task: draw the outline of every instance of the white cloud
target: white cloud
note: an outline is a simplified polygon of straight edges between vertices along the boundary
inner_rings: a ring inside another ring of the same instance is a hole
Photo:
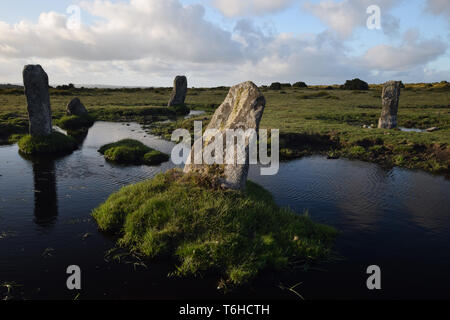
[[[212,62],[234,61],[240,57],[239,44],[231,39],[231,34],[208,22],[204,18],[204,8],[198,5],[183,7],[178,0],[132,0],[128,3],[114,3],[98,0],[94,2],[85,1],[81,3],[82,8],[91,14],[101,19],[92,26],[83,26],[77,30],[69,30],[66,26],[67,20],[66,16],[55,12],[43,13],[36,24],[29,22],[23,21],[15,25],[0,24],[0,55],[13,57],[44,57],[49,58],[68,57],[81,60],[134,60],[149,56],[175,59],[183,61]]]
[[[403,71],[420,66],[423,66],[445,53],[448,45],[436,39],[420,40],[418,31],[411,30],[406,32],[403,38],[403,42],[399,46],[381,45],[373,47],[367,51],[364,57],[364,61],[367,66],[372,69],[390,71]]]
[[[218,8],[223,14],[229,17],[257,15],[269,14],[286,8],[292,4],[296,0],[213,0],[212,2],[214,6]]]
[[[88,12],[97,20],[91,25],[82,24],[80,30],[71,30],[66,27],[67,16],[54,12],[42,13],[37,22],[22,21],[12,25],[0,21],[0,82],[11,82],[20,83],[23,64],[40,63],[49,74],[52,85],[64,83],[151,86],[170,86],[176,74],[187,74],[191,86],[207,86],[230,85],[247,80],[252,80],[259,84],[268,84],[275,81],[285,82],[304,81],[315,84],[341,83],[350,78],[359,77],[369,81],[383,82],[393,73],[407,80],[437,77],[441,75],[437,70],[425,72],[428,63],[444,53],[447,46],[438,40],[424,40],[409,32],[399,46],[380,45],[370,49],[361,57],[350,56],[352,48],[347,41],[343,41],[330,30],[317,34],[289,34],[267,31],[258,26],[250,19],[238,20],[233,31],[226,31],[205,18],[204,7],[199,5],[183,6],[179,0],[132,0],[128,2],[97,1],[81,2],[83,10]],[[352,31],[336,20],[335,29],[345,33]],[[349,0],[341,3],[353,2]]]
[[[427,2],[426,9],[430,12],[436,15],[444,15],[450,22],[450,2],[447,0],[427,0]]]
[[[380,7],[381,11],[381,20],[382,28],[385,33],[394,33],[398,27],[398,20],[389,14],[389,10],[399,1],[391,0],[345,0],[338,2],[328,0],[317,3],[304,3],[302,8],[312,13],[332,29],[338,33],[342,38],[346,38],[352,35],[353,31],[358,27],[366,27],[369,15],[367,13],[367,8],[372,5],[376,5]]]

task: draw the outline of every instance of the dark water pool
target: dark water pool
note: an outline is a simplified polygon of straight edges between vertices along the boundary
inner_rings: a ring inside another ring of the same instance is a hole
[[[297,289],[306,299],[391,298],[450,298],[450,182],[441,177],[400,169],[385,171],[376,165],[349,160],[327,160],[322,157],[311,157],[282,164],[278,176],[260,177],[257,168],[251,168],[250,178],[270,190],[279,204],[303,212],[306,208],[314,220],[333,225],[342,232],[337,241],[336,252],[345,259],[321,266],[323,270],[314,270],[275,275],[267,274],[250,287],[243,288],[227,295],[215,290],[215,278],[191,279],[166,278],[169,267],[163,263],[147,263],[146,267],[134,264],[124,258],[121,262],[105,259],[105,252],[114,247],[114,241],[98,232],[95,224],[90,217],[90,211],[101,203],[113,192],[128,184],[140,181],[173,167],[170,162],[157,167],[123,167],[108,164],[97,151],[101,145],[127,137],[135,138],[160,151],[170,153],[172,144],[147,134],[136,124],[128,124],[97,122],[86,137],[81,148],[69,156],[54,160],[42,159],[26,160],[19,155],[17,146],[0,146],[0,284],[5,282],[18,284],[11,291],[16,298],[37,299],[57,298],[73,299],[77,294],[67,290],[65,269],[70,265],[80,265],[82,272],[82,289],[79,299],[123,298],[152,299],[243,298],[296,299],[295,294],[279,288],[279,284],[290,286],[302,282]],[[365,269],[372,264],[380,265],[382,272],[382,290],[376,293],[367,291]],[[0,287],[0,296],[6,295],[6,288]]]

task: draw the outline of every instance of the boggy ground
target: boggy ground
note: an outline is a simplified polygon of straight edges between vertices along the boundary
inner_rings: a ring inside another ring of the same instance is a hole
[[[147,258],[171,258],[174,262],[173,275],[182,276],[189,276],[213,273],[219,277],[219,287],[232,287],[244,284],[252,280],[261,272],[267,269],[276,270],[289,269],[296,265],[302,266],[330,259],[332,255],[331,248],[337,233],[332,227],[318,224],[309,219],[307,215],[300,215],[290,210],[278,207],[268,191],[249,181],[245,192],[220,189],[218,183],[197,174],[183,174],[180,169],[174,169],[138,184],[127,186],[109,197],[107,201],[93,211],[93,216],[101,230],[117,237],[118,244],[142,255]]]
[[[268,101],[260,127],[269,129],[274,128],[281,130],[281,155],[283,159],[291,159],[314,153],[326,154],[332,157],[346,157],[379,163],[385,166],[399,166],[450,175],[450,84],[443,82],[432,84],[406,84],[401,93],[399,115],[399,127],[423,129],[437,126],[440,130],[430,133],[375,129],[364,129],[363,125],[376,125],[381,112],[381,85],[371,85],[368,91],[339,90],[339,86],[316,86],[308,88],[295,88],[285,87],[280,90],[272,90],[266,87],[260,88]],[[186,120],[182,119],[168,123],[164,121],[185,110],[168,110],[166,106],[172,88],[129,89],[79,89],[63,90],[51,89],[51,100],[54,119],[59,119],[65,114],[65,107],[72,97],[78,96],[97,120],[120,121],[137,121],[146,125],[151,132],[169,139],[173,129],[182,127],[191,129],[195,120],[203,120],[205,128],[214,111],[224,99],[228,92],[228,87],[189,89],[186,103],[188,107],[194,110],[206,110],[207,114]],[[26,107],[25,97],[22,89],[1,89],[0,94],[0,141],[7,142],[12,137],[12,141],[16,140],[14,134],[24,134],[27,130]]]

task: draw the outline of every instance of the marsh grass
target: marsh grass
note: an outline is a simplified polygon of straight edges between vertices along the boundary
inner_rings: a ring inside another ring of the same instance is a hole
[[[70,153],[78,148],[77,142],[74,138],[70,137],[58,132],[54,132],[48,136],[41,136],[33,137],[30,135],[25,135],[18,141],[19,149],[21,152],[27,155],[52,154],[57,155]]]
[[[149,165],[158,165],[169,160],[169,156],[163,153],[153,149],[149,147],[138,141],[130,139],[125,139],[120,141],[102,146],[98,151],[103,154],[106,160],[114,162],[121,164],[131,164],[138,165],[142,164]]]
[[[79,130],[85,128],[89,128],[94,124],[95,120],[92,116],[91,116],[87,114],[82,116],[70,115],[64,116],[57,121],[56,124],[60,127],[65,130]]]
[[[330,99],[334,99],[338,100],[339,99],[337,96],[333,96],[327,92],[325,91],[318,91],[320,92],[313,93],[303,94],[299,96],[299,99],[312,99],[317,98]]]
[[[16,113],[5,113],[0,115],[0,144],[6,144],[11,142],[11,136],[17,134],[26,134],[28,131],[28,120],[24,118],[20,115]],[[1,108],[0,111],[1,113]]]
[[[364,154],[360,154],[361,160],[374,162],[389,166],[399,162],[394,159],[398,152],[395,146],[401,144],[412,144],[422,151],[410,156],[405,153],[401,166],[409,168],[416,168],[428,171],[449,173],[450,158],[446,156],[450,151],[450,84],[447,82],[423,84],[406,84],[401,93],[399,111],[399,126],[403,127],[425,129],[429,127],[439,127],[438,131],[430,133],[403,132],[394,130],[362,129],[363,125],[376,125],[381,113],[381,95],[382,85],[370,85],[369,91],[353,90],[341,90],[339,85],[331,85],[332,91],[325,91],[329,86],[312,86],[308,88],[288,87],[283,88],[284,94],[266,87],[261,88],[267,102],[260,127],[268,129],[280,129],[281,137],[290,143],[284,145],[281,156],[286,160],[314,153],[327,153],[333,150],[346,157],[357,141],[365,139],[382,139],[385,148],[375,154],[368,147]],[[171,93],[171,88],[128,89],[80,89],[72,90],[83,102],[97,120],[114,121],[136,121],[151,127],[150,132],[168,139],[175,128],[192,128],[194,120],[201,120],[205,128],[215,109],[222,103],[228,92],[228,87],[188,89],[186,104],[190,109],[208,111],[204,116],[187,120],[176,118],[176,112],[169,110],[166,106]],[[28,126],[25,96],[21,94],[7,94],[7,89],[0,89],[0,140],[7,144],[9,135],[26,133]],[[51,89],[52,110],[55,120],[65,116],[65,107],[70,99],[66,96],[57,94],[57,89]],[[305,146],[295,142],[304,140],[304,136],[310,136]],[[172,123],[157,123],[170,118]]]
[[[0,298],[5,301],[12,300],[16,299],[16,296],[13,295],[13,292],[15,288],[18,288],[23,286],[14,282],[3,282],[1,283],[0,284],[0,288],[4,288],[6,292],[3,292],[3,293],[0,291]],[[3,296],[2,298],[1,296],[2,294]]]
[[[290,210],[278,207],[269,192],[249,181],[245,193],[217,188],[212,182],[197,175],[184,175],[178,170],[171,170],[152,179],[135,185],[128,186],[113,195],[103,204],[93,211],[93,216],[102,231],[117,235],[119,245],[150,258],[166,257],[175,259],[176,263],[172,275],[181,276],[189,276],[202,274],[206,272],[214,272],[229,285],[241,285],[255,278],[262,270],[269,269],[279,270],[288,268],[289,262],[301,260],[305,263],[312,263],[329,257],[336,232],[333,228],[315,223],[306,216],[297,214]]]

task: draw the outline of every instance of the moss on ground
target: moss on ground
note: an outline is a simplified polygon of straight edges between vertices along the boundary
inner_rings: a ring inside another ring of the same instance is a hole
[[[68,130],[79,130],[85,128],[89,128],[94,124],[95,120],[92,116],[91,116],[87,114],[82,116],[70,115],[64,116],[57,121],[56,124],[63,129]]]
[[[183,105],[180,105],[168,107],[169,110],[174,112],[177,115],[186,115],[190,113],[190,109],[189,108],[186,104],[181,104]]]
[[[198,275],[207,272],[214,272],[221,277],[221,284],[241,285],[253,279],[263,270],[269,269],[280,270],[296,263],[306,264],[329,258],[333,241],[337,233],[333,228],[315,223],[305,215],[300,215],[288,209],[278,207],[269,192],[249,181],[245,193],[217,188],[209,179],[193,174],[183,175],[181,171],[175,169],[144,182],[126,187],[114,194],[103,204],[92,212],[101,230],[118,236],[118,244],[151,258],[168,257],[175,258],[174,275],[185,276]]]
[[[154,165],[158,165],[164,162],[166,162],[171,158],[166,154],[162,153],[156,150],[152,150],[152,151],[146,153],[143,158],[143,163],[150,166]]]
[[[399,110],[399,125],[403,127],[425,129],[438,126],[438,131],[430,133],[404,132],[393,130],[365,129],[361,126],[376,126],[381,113],[381,95],[382,85],[370,85],[369,90],[338,90],[340,85],[332,85],[333,90],[325,94],[329,86],[311,86],[307,88],[283,88],[284,94],[267,88],[261,87],[267,103],[261,123],[261,128],[272,129],[280,129],[281,138],[286,142],[281,149],[281,158],[291,159],[314,153],[332,154],[333,156],[354,157],[355,153],[350,151],[352,147],[358,146],[358,141],[368,139],[375,141],[381,138],[383,148],[376,150],[364,146],[365,153],[359,152],[358,159],[379,163],[385,166],[398,166],[421,169],[450,175],[450,85],[447,81],[439,83],[428,83],[406,84],[401,94]],[[50,89],[55,121],[66,114],[67,94],[80,97],[90,112],[97,120],[114,121],[135,121],[145,125],[151,125],[150,132],[169,139],[174,129],[185,128],[191,130],[194,120],[202,120],[204,129],[210,120],[210,116],[226,97],[229,88],[225,87],[189,89],[185,104],[191,109],[208,111],[206,115],[188,120],[176,118],[176,112],[166,107],[172,88],[122,89]],[[28,125],[25,97],[20,89],[15,95],[7,89],[0,89],[0,143],[8,143],[10,134],[23,134],[27,132]],[[404,144],[414,146],[415,153],[408,154],[395,147]],[[170,123],[162,122],[168,119],[176,120]],[[306,142],[302,146],[297,140]]]
[[[41,136],[33,137],[30,135],[25,135],[18,141],[19,149],[22,153],[29,155],[47,154],[49,155],[53,154],[57,155],[70,153],[75,150],[78,146],[76,142],[73,138],[58,132],[54,132],[50,135],[46,136]]]
[[[168,155],[153,149],[149,147],[138,141],[130,139],[125,139],[120,141],[102,146],[98,151],[103,154],[106,160],[114,162],[121,164],[131,164],[138,165],[142,164],[149,165],[158,165],[169,160],[169,156]]]
[[[17,136],[13,139],[10,139],[11,136],[17,134],[26,134],[28,131],[28,120],[15,113],[8,113],[0,115],[0,144],[6,144],[10,143],[15,140]]]

